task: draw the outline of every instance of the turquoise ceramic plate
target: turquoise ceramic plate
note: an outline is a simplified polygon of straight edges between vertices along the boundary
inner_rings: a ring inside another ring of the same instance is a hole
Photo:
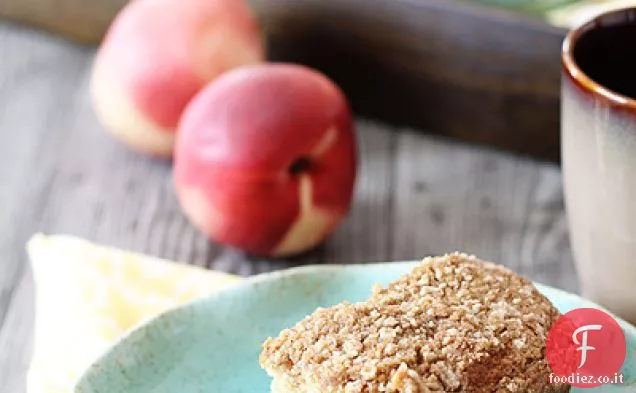
[[[262,341],[269,336],[277,335],[281,329],[291,326],[319,306],[328,306],[345,300],[356,301],[365,299],[370,293],[370,288],[377,282],[386,283],[409,271],[414,263],[392,263],[388,264],[306,267],[254,277],[212,296],[164,314],[135,330],[125,337],[88,369],[76,386],[75,393],[217,393],[268,393],[270,380],[259,366],[258,359]],[[628,340],[628,358],[623,369],[628,386],[609,386],[594,389],[600,393],[636,392],[636,329],[622,322]],[[576,296],[541,285],[540,290],[548,296],[562,312],[581,307],[595,307],[591,303]]]

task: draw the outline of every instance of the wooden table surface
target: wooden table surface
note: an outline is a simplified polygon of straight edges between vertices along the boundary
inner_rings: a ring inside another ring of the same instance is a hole
[[[23,392],[24,374],[30,358],[33,315],[33,283],[23,244],[35,232],[74,234],[97,242],[216,269],[246,275],[308,263],[345,263],[413,259],[455,250],[465,251],[506,265],[532,279],[573,291],[578,289],[571,259],[564,213],[559,167],[500,152],[432,137],[416,130],[402,129],[364,119],[357,120],[361,164],[355,200],[349,217],[323,246],[299,258],[272,261],[248,259],[237,252],[212,244],[188,223],[180,211],[172,190],[170,165],[131,152],[105,134],[92,113],[87,87],[94,49],[78,46],[33,30],[0,21],[0,392]]]

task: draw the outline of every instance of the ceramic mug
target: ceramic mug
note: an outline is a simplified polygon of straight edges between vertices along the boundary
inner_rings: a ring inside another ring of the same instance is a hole
[[[562,163],[565,201],[570,231],[570,238],[582,295],[604,306],[632,323],[636,323],[636,7],[606,13],[572,30],[565,39],[562,52],[563,73],[562,84]]]

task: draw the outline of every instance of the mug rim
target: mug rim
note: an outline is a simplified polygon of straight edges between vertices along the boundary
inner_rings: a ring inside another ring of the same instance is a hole
[[[612,106],[636,111],[636,99],[624,95],[607,88],[589,77],[578,65],[574,57],[573,51],[580,38],[587,32],[593,28],[598,27],[605,19],[613,17],[617,15],[632,14],[632,17],[628,20],[636,24],[636,6],[633,6],[605,12],[572,28],[567,34],[562,45],[562,65],[566,75],[577,85],[582,89],[598,97],[603,98],[606,102]]]

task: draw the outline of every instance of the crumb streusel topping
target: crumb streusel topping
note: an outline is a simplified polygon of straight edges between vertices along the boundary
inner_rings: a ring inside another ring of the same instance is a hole
[[[292,328],[284,330],[277,338],[270,338],[264,343],[260,361],[269,374],[282,374],[291,386],[300,387],[310,384],[319,387],[321,392],[369,393],[384,392],[422,393],[429,392],[531,392],[558,391],[547,387],[549,368],[545,355],[545,342],[548,331],[559,315],[555,307],[527,280],[500,266],[460,253],[427,258],[410,273],[383,288],[376,287],[368,301],[354,304],[344,303],[325,309],[319,309]]]

